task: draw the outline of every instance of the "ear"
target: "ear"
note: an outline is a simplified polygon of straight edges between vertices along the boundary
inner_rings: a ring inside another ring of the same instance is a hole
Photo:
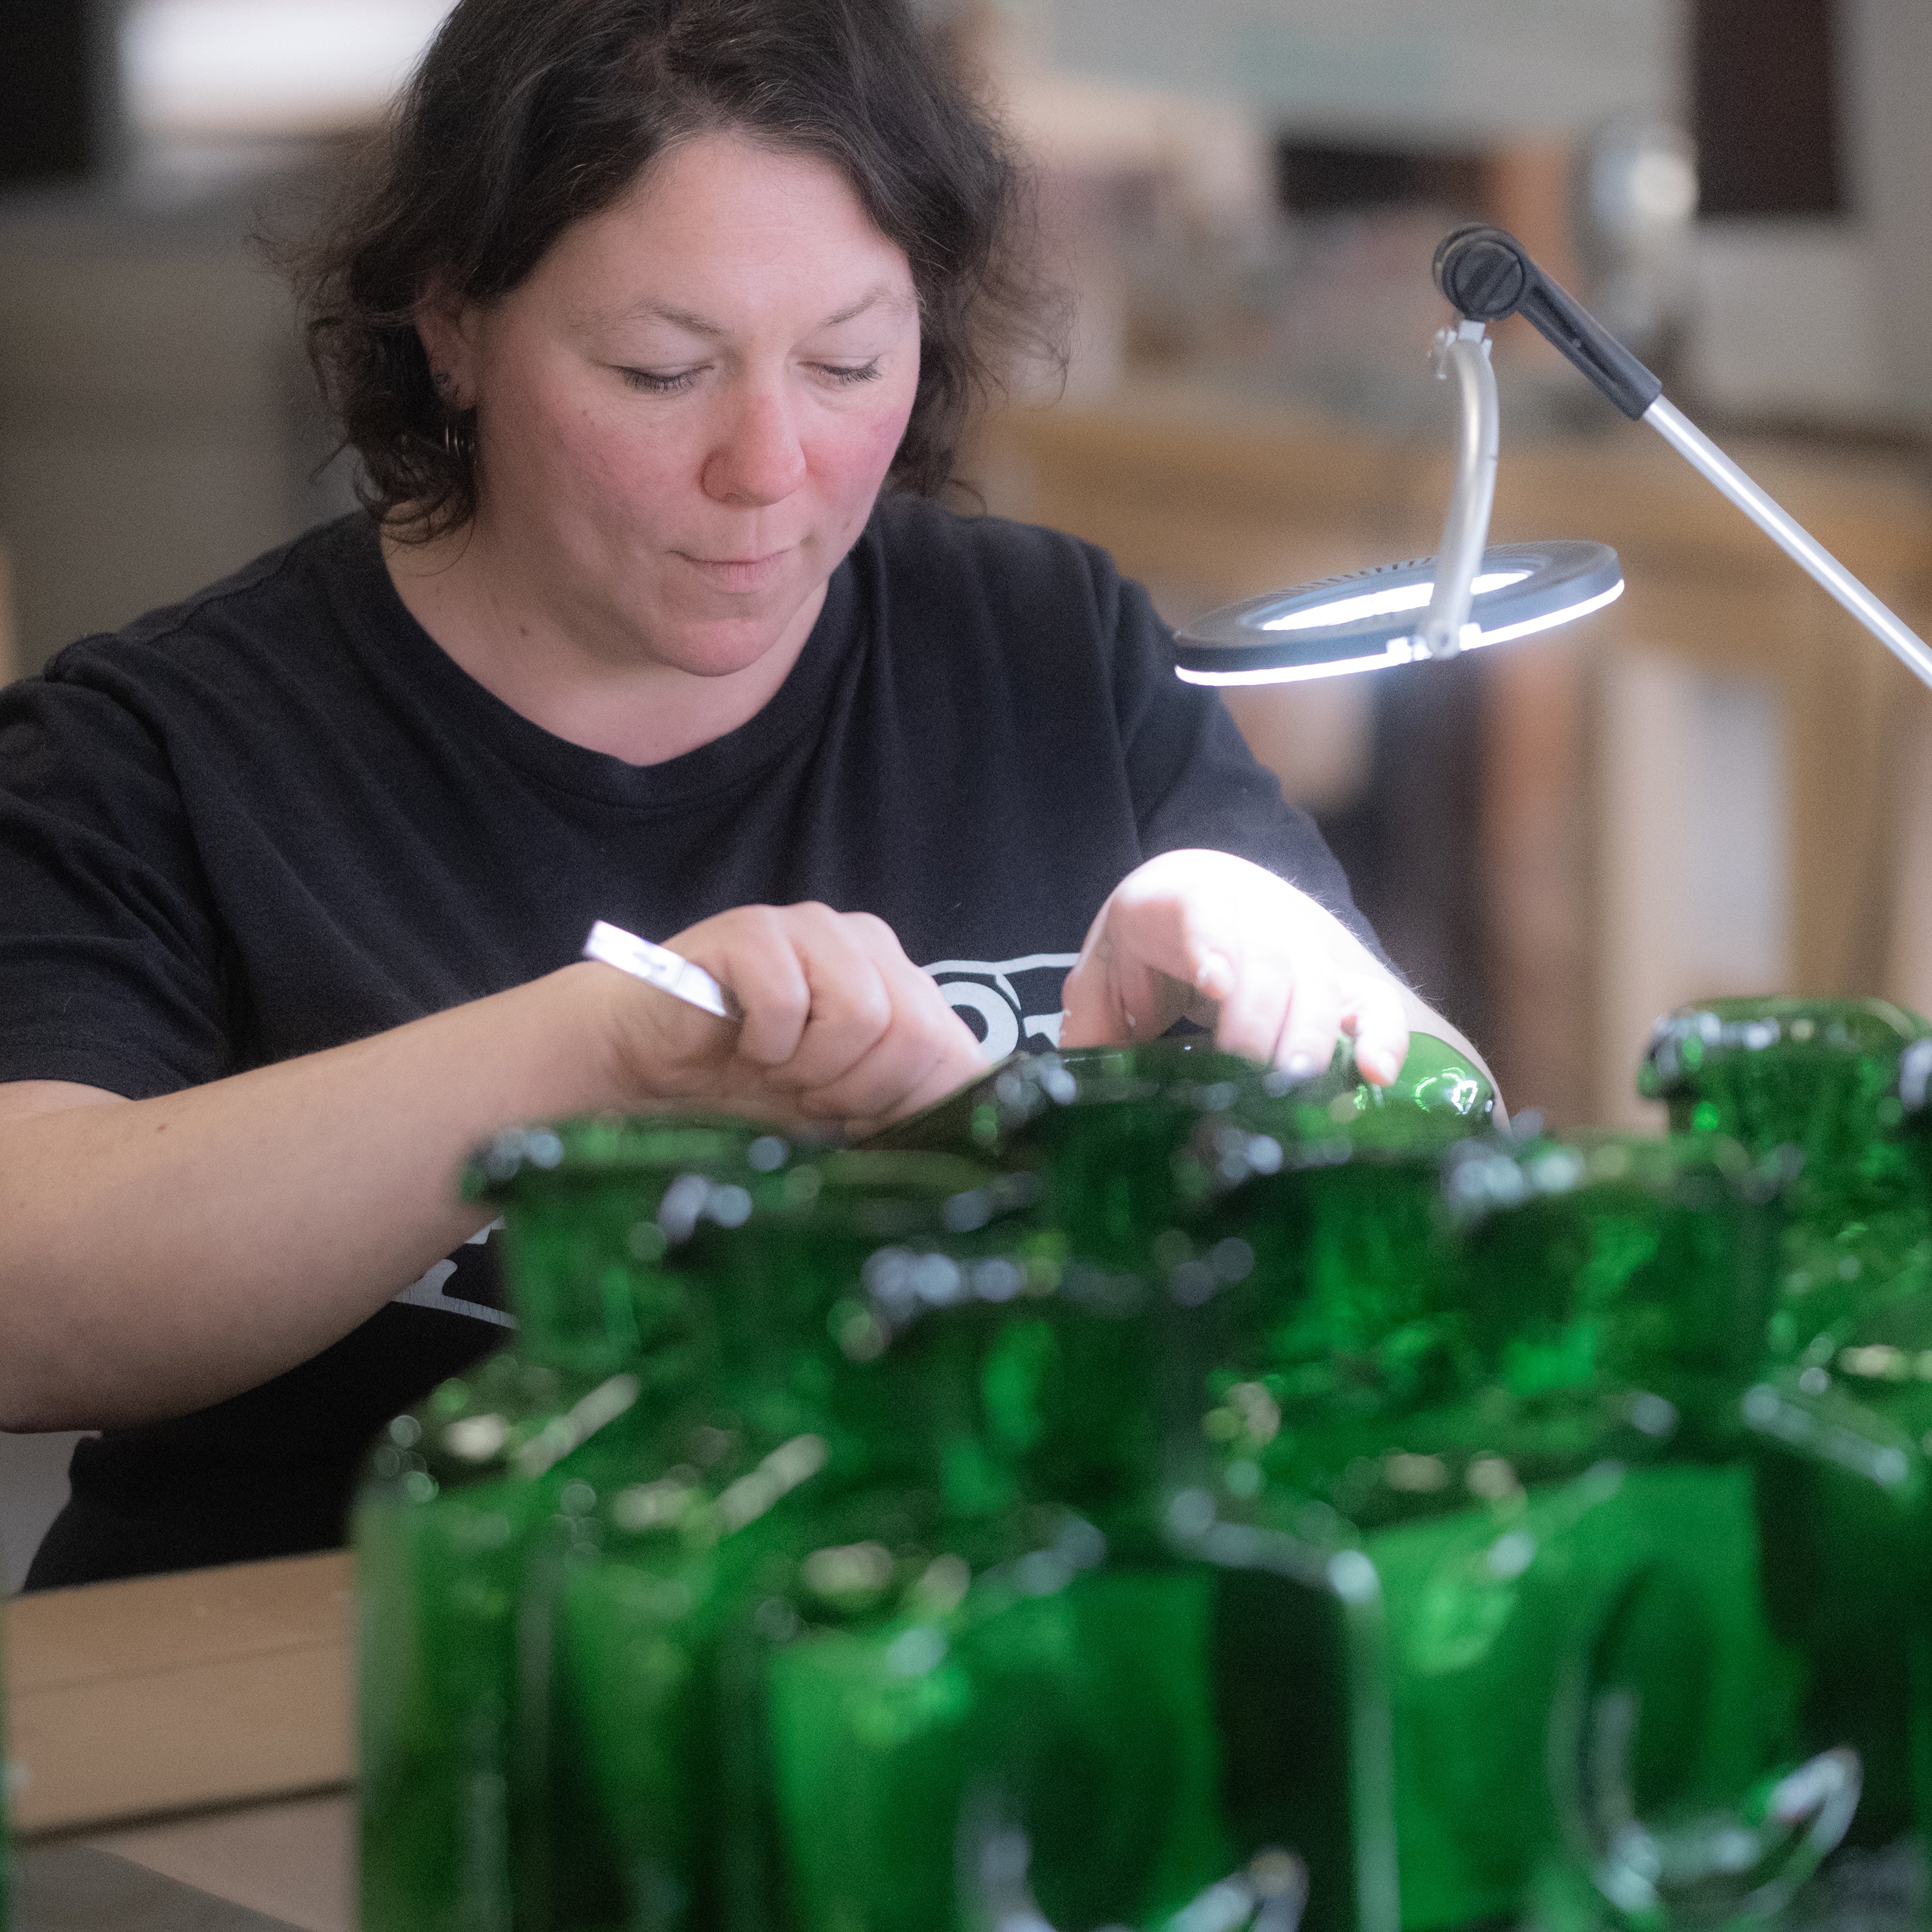
[[[437,384],[446,406],[454,410],[466,410],[475,406],[478,391],[478,361],[475,340],[476,310],[449,297],[437,295],[425,299],[418,306],[413,320],[434,379],[442,379]]]

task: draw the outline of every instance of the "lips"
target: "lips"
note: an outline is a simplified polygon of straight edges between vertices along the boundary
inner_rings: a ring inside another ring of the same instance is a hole
[[[780,574],[791,552],[787,548],[748,559],[710,559],[679,552],[683,561],[718,588],[742,592],[758,590]]]

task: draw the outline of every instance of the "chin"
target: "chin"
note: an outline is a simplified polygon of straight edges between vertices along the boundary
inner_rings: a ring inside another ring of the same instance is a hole
[[[634,613],[634,632],[658,661],[702,676],[726,676],[752,668],[784,639],[812,593],[812,586],[788,586],[754,598],[683,600]]]
[[[784,627],[777,620],[753,621],[716,626],[680,626],[651,652],[661,662],[699,677],[727,677],[752,669],[776,646]]]

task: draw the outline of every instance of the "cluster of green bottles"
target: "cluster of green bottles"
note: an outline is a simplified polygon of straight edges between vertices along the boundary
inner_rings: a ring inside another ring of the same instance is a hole
[[[389,1427],[360,1497],[364,1932],[1424,1932],[1504,1916],[1555,1924],[1710,1927],[1774,1915],[1846,1832],[1879,1841],[1932,1822],[1932,1710],[1921,1585],[1932,1564],[1932,1340],[1924,1169],[1932,1029],[1876,1004],[1754,1002],[1680,1012],[1660,1024],[1642,1080],[1670,1109],[1669,1135],[1554,1136],[1499,1125],[1482,1074],[1427,1037],[1387,1090],[1334,1070],[1296,1086],[1186,1040],[1022,1058],[860,1149],[812,1146],[733,1119],[597,1119],[506,1135],[478,1156],[472,1187],[504,1216],[517,1342]]]

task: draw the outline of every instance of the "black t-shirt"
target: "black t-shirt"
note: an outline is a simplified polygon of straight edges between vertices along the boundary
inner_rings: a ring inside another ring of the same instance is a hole
[[[1168,638],[1143,593],[1093,548],[1051,532],[889,496],[831,582],[822,616],[778,694],[740,729],[679,758],[640,767],[552,736],[471,680],[410,617],[391,585],[371,522],[358,515],[315,530],[182,605],[76,645],[0,696],[0,1079],[80,1082],[139,1100],[344,1042],[525,982],[571,961],[598,917],[660,940],[734,904],[818,901],[880,915],[997,1054],[1054,1037],[1062,979],[1106,893],[1150,855],[1199,845],[1246,855],[1310,891],[1373,944],[1320,836],[1252,759],[1220,704],[1174,678]],[[180,1420],[110,1431],[76,1451],[73,1498],[34,1564],[35,1586],[297,1552],[337,1543],[360,1453],[387,1418],[506,1339],[491,1246],[479,1240],[315,1358],[248,1394]]]

